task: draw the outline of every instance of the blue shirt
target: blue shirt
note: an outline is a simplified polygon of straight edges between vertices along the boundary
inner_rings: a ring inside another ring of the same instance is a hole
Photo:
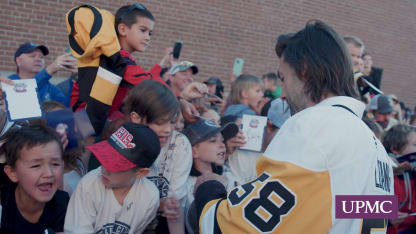
[[[38,92],[40,100],[40,102],[51,101],[57,101],[67,106],[69,106],[69,96],[67,96],[57,87],[49,82],[49,81],[52,76],[45,70],[47,69],[43,69],[33,77],[36,80],[38,88]],[[19,75],[17,74],[13,74],[8,77],[12,80],[16,80],[21,79]]]

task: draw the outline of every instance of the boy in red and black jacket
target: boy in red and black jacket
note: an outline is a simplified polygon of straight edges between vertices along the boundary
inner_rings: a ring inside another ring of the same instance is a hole
[[[115,28],[121,48],[120,53],[127,65],[123,77],[123,79],[120,84],[110,110],[110,114],[120,109],[123,100],[128,91],[134,86],[147,79],[151,79],[166,85],[166,84],[160,77],[160,73],[164,64],[169,60],[169,62],[174,63],[173,57],[171,56],[172,48],[168,48],[165,55],[158,65],[156,64],[148,71],[137,65],[131,55],[134,52],[144,52],[150,44],[151,37],[154,26],[154,18],[150,11],[146,9],[143,5],[136,3],[137,4],[122,6],[117,12],[115,16]],[[70,104],[74,110],[84,109],[86,103],[78,101],[79,97],[79,88],[78,83],[74,83],[73,89],[71,95],[71,100]]]

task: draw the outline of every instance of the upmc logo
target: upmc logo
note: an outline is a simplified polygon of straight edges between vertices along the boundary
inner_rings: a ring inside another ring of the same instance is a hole
[[[362,218],[366,219],[393,218],[391,219],[397,218],[398,212],[398,201],[397,196],[389,195],[336,195],[335,199],[336,201],[336,218],[341,219],[347,219]]]

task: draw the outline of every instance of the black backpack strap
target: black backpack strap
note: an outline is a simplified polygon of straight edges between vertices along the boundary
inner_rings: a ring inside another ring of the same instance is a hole
[[[85,52],[84,51],[79,45],[75,39],[74,36],[75,32],[74,21],[75,13],[79,8],[84,7],[90,8],[94,15],[94,21],[92,27],[90,31],[90,40],[94,38],[97,35],[101,28],[103,22],[101,13],[94,7],[93,7],[89,5],[82,5],[78,7],[73,9],[68,15],[68,22],[71,29],[70,33],[69,33],[68,37],[71,48],[79,54],[81,55]]]
[[[332,105],[334,107],[339,107],[344,109],[350,112],[356,116],[358,117],[351,109],[346,106],[338,104]]]

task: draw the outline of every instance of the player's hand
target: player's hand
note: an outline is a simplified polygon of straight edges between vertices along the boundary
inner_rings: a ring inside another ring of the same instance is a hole
[[[194,193],[196,192],[199,186],[205,182],[213,180],[219,181],[221,183],[226,187],[227,187],[228,181],[226,177],[225,176],[221,176],[210,171],[206,171],[201,173],[203,174],[197,178],[194,188]]]
[[[207,92],[208,94],[208,88],[205,84],[198,82],[193,82],[188,85],[185,88],[181,93],[181,97],[186,100],[189,101],[193,99],[202,98],[204,97]]]
[[[162,216],[166,217],[169,221],[171,221],[175,222],[179,217],[179,213],[180,203],[176,198],[172,197],[168,197],[161,200],[162,212]]]
[[[67,71],[72,73],[76,73],[77,67],[77,61],[73,56],[72,58],[71,53],[65,53],[65,54],[58,56],[53,63],[49,65],[46,69],[47,72],[51,75],[59,71]]]
[[[185,120],[191,123],[197,121],[199,118],[195,116],[199,116],[199,113],[193,104],[189,102],[184,99],[180,99],[179,101],[181,106],[183,116]]]
[[[390,223],[396,226],[400,224],[408,217],[408,213],[400,212],[399,210],[398,214],[398,218],[396,219],[390,219]]]

